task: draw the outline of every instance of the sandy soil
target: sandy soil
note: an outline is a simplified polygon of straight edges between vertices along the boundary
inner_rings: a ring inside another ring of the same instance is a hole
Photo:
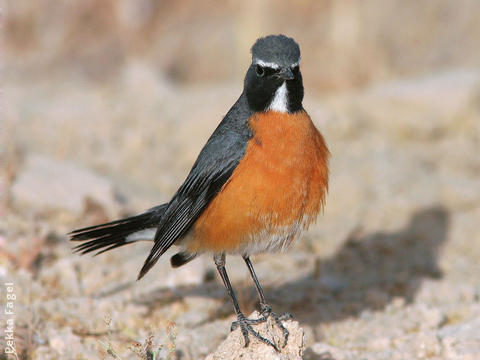
[[[305,334],[303,359],[463,359],[480,359],[480,77],[480,3],[476,0],[420,2],[414,0],[332,1],[305,0],[293,7],[289,1],[214,2],[190,0],[170,2],[144,1],[10,1],[2,15],[1,67],[2,85],[0,109],[0,348],[4,349],[11,329],[20,359],[123,359],[148,358],[199,359],[227,348],[223,344],[235,315],[209,256],[202,257],[175,271],[168,266],[169,252],[141,282],[134,281],[151,245],[142,243],[96,257],[74,255],[66,234],[71,230],[128,215],[167,201],[187,174],[203,144],[241,92],[244,72],[249,62],[249,47],[260,34],[285,33],[295,37],[301,45],[306,94],[304,105],[327,140],[332,155],[330,188],[325,211],[288,253],[257,256],[252,260],[275,312],[291,312]],[[245,313],[251,313],[258,303],[243,260],[229,256],[226,264]],[[3,308],[12,306],[15,315],[4,314]]]
[[[6,193],[0,222],[1,274],[3,282],[14,282],[16,349],[25,357],[36,359],[86,359],[106,357],[134,358],[151,334],[152,348],[162,347],[161,353],[177,359],[199,359],[214,350],[227,335],[234,313],[209,257],[203,257],[176,271],[169,268],[167,255],[140,283],[134,280],[150,246],[142,243],[94,258],[74,255],[65,233],[74,228],[133,213],[167,200],[187,173],[203,143],[240,91],[238,85],[180,88],[152,80],[148,68],[136,63],[121,78],[129,85],[109,89],[41,83],[26,88],[20,84],[10,84],[6,90],[8,135],[2,155],[7,165],[3,174]],[[474,359],[480,352],[479,256],[480,157],[479,74],[476,70],[454,69],[448,72],[371,87],[363,91],[320,98],[306,97],[305,106],[326,138],[332,152],[331,187],[325,212],[289,253],[255,256],[254,263],[274,309],[278,312],[291,311],[306,333],[306,359],[413,359]],[[256,297],[241,259],[227,258],[227,266],[246,312],[255,309]]]

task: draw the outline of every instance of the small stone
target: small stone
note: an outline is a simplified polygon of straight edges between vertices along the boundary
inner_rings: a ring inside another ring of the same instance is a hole
[[[59,355],[65,355],[75,353],[73,352],[81,353],[81,339],[77,336],[72,333],[72,329],[68,327],[64,327],[61,331],[54,330],[53,328],[49,329],[49,345],[51,349],[55,351]]]
[[[440,354],[441,350],[441,345],[437,337],[432,333],[421,333],[416,336],[413,343],[413,347],[416,353],[416,357],[419,359],[427,359]]]
[[[56,284],[55,288],[62,292],[60,293],[65,296],[80,295],[80,285],[77,274],[75,270],[74,263],[71,259],[66,258],[58,260],[52,267],[49,267],[42,271],[42,280],[44,284]]]
[[[420,312],[419,316],[420,326],[423,329],[434,329],[438,328],[445,322],[446,318],[445,314],[441,310],[437,308],[433,308],[423,304],[420,308]]]
[[[371,350],[378,351],[384,350],[388,349],[391,345],[391,339],[387,337],[375,337],[368,342],[368,346]]]
[[[282,347],[283,341],[283,333],[275,323],[274,319],[270,317],[267,321],[254,327],[261,335],[270,340],[278,346],[281,352],[276,352],[274,348],[258,340],[254,336],[250,335],[250,343],[248,347],[244,347],[244,339],[239,327],[230,334],[224,342],[219,346],[215,352],[208,355],[206,360],[227,360],[231,359],[256,360],[270,359],[281,360],[301,360],[305,347],[305,339],[304,332],[297,321],[291,320],[284,321],[283,324],[289,331],[289,335],[288,342],[285,347]],[[253,312],[249,318],[257,318],[261,315],[257,312]]]
[[[344,350],[334,346],[324,343],[319,342],[311,346],[310,348],[316,355],[320,356],[320,359],[331,360],[342,360],[355,359],[355,355],[352,351]]]
[[[473,319],[459,324],[457,324],[443,327],[438,333],[440,339],[443,346],[444,354],[446,358],[452,358],[465,360],[478,359],[478,354],[480,354],[480,316]]]
[[[12,194],[15,201],[22,204],[32,205],[44,211],[48,209],[59,210],[68,210],[77,213],[82,212],[86,199],[90,198],[103,205],[108,209],[112,209],[116,204],[114,194],[113,185],[107,179],[88,170],[69,163],[54,160],[44,156],[36,155],[29,155],[26,162],[18,177],[12,187]]]
[[[461,287],[459,295],[460,299],[465,302],[472,302],[476,301],[478,296],[476,287],[472,285],[465,285]]]
[[[398,311],[405,307],[406,302],[405,298],[396,296],[398,297],[394,297],[390,303],[388,305],[386,309],[388,311]]]

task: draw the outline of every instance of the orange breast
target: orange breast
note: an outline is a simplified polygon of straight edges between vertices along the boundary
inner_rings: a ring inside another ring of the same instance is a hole
[[[248,143],[244,157],[220,192],[212,201],[196,222],[194,226],[192,236],[185,244],[188,250],[194,252],[215,252],[252,253],[283,248],[290,243],[300,231],[314,221],[323,205],[328,186],[328,161],[329,153],[323,138],[313,124],[307,113],[303,111],[295,114],[272,112],[254,114],[249,121],[254,136]]]

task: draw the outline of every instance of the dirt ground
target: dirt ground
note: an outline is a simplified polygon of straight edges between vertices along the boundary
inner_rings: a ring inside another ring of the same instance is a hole
[[[168,252],[142,281],[134,281],[151,245],[143,242],[95,257],[74,255],[66,234],[73,229],[136,213],[166,201],[184,179],[206,139],[242,91],[241,73],[248,67],[248,57],[231,74],[222,62],[217,78],[208,82],[210,67],[201,61],[198,70],[173,71],[160,53],[125,56],[120,64],[108,62],[104,68],[81,66],[98,63],[95,57],[82,58],[62,42],[58,63],[45,54],[43,71],[33,60],[33,49],[22,58],[20,50],[8,42],[2,94],[0,213],[0,307],[13,306],[15,315],[1,314],[2,327],[14,319],[15,348],[21,359],[124,359],[145,358],[145,348],[157,350],[161,359],[202,359],[217,348],[227,336],[235,315],[210,257],[204,256],[179,269],[170,269]],[[453,55],[437,66],[436,60],[409,74],[397,62],[374,73],[347,63],[329,71],[338,74],[344,67],[359,75],[356,84],[347,82],[342,76],[331,78],[316,70],[311,39],[306,39],[304,76],[307,80],[304,106],[327,141],[331,152],[331,181],[325,211],[289,252],[254,256],[253,263],[275,312],[290,311],[306,333],[305,359],[478,359],[480,355],[480,90],[480,69],[466,51],[462,62]],[[226,266],[246,314],[254,310],[258,301],[242,259],[229,256]],[[110,43],[98,40],[90,55],[104,46],[125,51],[121,41]],[[248,56],[247,35],[236,46]],[[178,58],[202,55],[179,52]],[[5,348],[7,339],[1,336],[0,347]],[[334,56],[349,58],[348,51]],[[250,24],[239,14],[242,26]],[[329,91],[316,84],[323,81]]]

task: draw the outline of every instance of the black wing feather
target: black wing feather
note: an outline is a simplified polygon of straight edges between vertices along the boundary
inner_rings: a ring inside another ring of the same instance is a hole
[[[182,238],[189,230],[199,216],[228,180],[244,155],[248,141],[252,136],[248,121],[251,115],[246,98],[243,94],[227,114],[205,145],[185,181],[170,201],[158,227],[154,239],[155,243],[139,274],[138,279],[142,278],[177,239]]]

